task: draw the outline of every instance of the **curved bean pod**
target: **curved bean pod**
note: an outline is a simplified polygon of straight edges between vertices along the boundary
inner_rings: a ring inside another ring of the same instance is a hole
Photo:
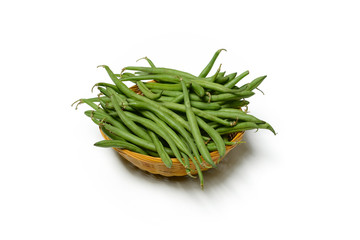
[[[216,167],[216,165],[212,159],[208,150],[206,147],[201,135],[199,127],[197,123],[195,115],[190,104],[189,94],[185,84],[182,80],[181,82],[183,90],[186,114],[190,127],[192,133],[194,137],[195,142],[204,160],[209,164],[214,167]]]
[[[119,140],[101,140],[103,141],[99,141],[94,144],[95,146],[99,147],[110,148],[108,147],[115,148],[126,149],[142,154],[147,155],[147,153],[143,150],[137,146],[133,144],[129,143],[125,141]]]

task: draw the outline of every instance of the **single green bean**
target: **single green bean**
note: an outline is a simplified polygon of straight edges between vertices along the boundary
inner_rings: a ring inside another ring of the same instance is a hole
[[[133,144],[129,143],[125,141],[119,140],[101,140],[103,141],[99,141],[94,144],[95,146],[107,148],[111,147],[114,148],[126,149],[132,151],[142,154],[147,155],[147,153],[143,150],[137,146]]]
[[[205,78],[207,75],[211,70],[213,66],[221,51],[226,51],[226,49],[221,49],[217,50],[210,61],[207,65],[202,71],[199,75],[199,77]]]
[[[149,75],[145,75],[135,76],[123,78],[119,79],[122,81],[131,81],[148,80],[154,80],[164,82],[174,83],[178,83],[179,82],[178,78],[170,75],[162,74],[153,74]]]
[[[248,84],[247,89],[249,91],[251,91],[258,87],[263,81],[267,76],[265,75],[266,76],[262,76],[255,79]]]
[[[220,77],[216,78],[215,82],[223,85],[223,84],[229,80],[229,77],[227,76],[223,76],[225,77]]]
[[[249,71],[246,71],[242,73],[238,76],[233,79],[228,81],[228,82],[223,85],[228,88],[232,88],[242,79],[249,74]]]
[[[205,96],[204,99],[205,101],[210,102],[224,101],[237,100],[244,98],[248,98],[254,95],[256,93],[249,91],[242,91],[241,93],[237,94],[227,93],[217,94],[209,96]]]
[[[181,85],[179,83],[175,84],[158,83],[156,82],[146,82],[145,85],[150,89],[158,89],[162,90],[179,91],[181,89]]]
[[[100,126],[101,131],[109,138],[111,139],[109,140],[120,140],[125,141],[124,139],[116,135],[109,131],[105,128],[102,126]]]
[[[215,74],[211,77],[209,79],[210,82],[215,82],[215,81],[219,75],[221,68],[222,64],[221,63]]]
[[[197,101],[191,101],[191,106],[198,109],[207,110],[217,110],[221,108],[221,105],[217,104],[219,103],[214,102],[210,103]]]
[[[220,155],[220,157],[223,157],[225,155],[226,151],[225,144],[222,138],[218,132],[212,127],[205,122],[205,121],[198,117],[196,117],[196,120],[199,126],[206,131],[211,138],[215,143],[217,147],[217,149]]]
[[[152,141],[154,144],[161,159],[165,165],[166,167],[171,168],[172,164],[172,161],[170,157],[166,152],[164,148],[164,147],[161,142],[158,138],[155,133],[149,130],[148,131],[148,135],[151,137]]]
[[[196,83],[192,83],[191,86],[191,87],[196,94],[197,95],[200,97],[203,97],[205,95],[205,91],[203,87]]]
[[[150,99],[154,100],[159,98],[160,96],[161,98],[162,93],[154,93],[150,91],[142,81],[137,81],[136,84],[140,90],[144,95]]]
[[[157,93],[162,92],[163,97],[164,96],[168,96],[175,97],[181,95],[182,95],[182,91],[172,91],[166,90],[156,89],[152,89],[153,92]]]
[[[137,60],[138,61],[142,59],[144,59],[148,62],[151,67],[155,68],[155,66],[153,62],[147,57],[146,56]]]
[[[124,68],[126,70],[130,70],[141,71],[156,74],[166,74],[175,76],[192,78],[196,78],[196,76],[186,72],[168,68],[157,68],[141,67],[133,66],[129,66]]]
[[[217,128],[216,131],[220,134],[227,134],[231,133],[238,132],[255,129],[267,129],[271,131],[275,134],[276,134],[273,128],[267,123],[261,124],[257,124],[253,122],[242,122],[235,125],[235,126],[230,128],[226,127]]]
[[[222,109],[231,108],[239,109],[241,107],[247,106],[249,103],[249,101],[243,100],[239,101],[223,102],[218,103],[222,105],[221,106]]]
[[[242,121],[258,123],[264,123],[264,121],[259,119],[252,115],[246,113],[238,109],[232,109],[232,111],[226,110],[224,111],[221,109],[216,111],[210,110],[204,110],[205,113],[222,118],[234,119]]]

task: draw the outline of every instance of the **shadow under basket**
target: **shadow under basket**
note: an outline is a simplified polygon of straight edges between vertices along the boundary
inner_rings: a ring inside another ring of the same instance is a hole
[[[185,168],[176,158],[171,158],[173,163],[171,168],[166,167],[165,165],[159,157],[154,157],[147,155],[140,154],[126,149],[113,148],[124,158],[140,169],[151,173],[169,177],[172,176],[183,176],[187,175]],[[226,146],[226,153],[221,159],[218,151],[209,152],[213,161],[217,164],[233,149],[239,144],[234,145]],[[238,133],[229,134],[229,139],[231,139],[231,142],[241,142],[244,132],[236,132]],[[190,161],[190,167],[192,176],[197,174],[197,172],[194,164]],[[129,88],[138,94],[142,94],[139,90],[136,85]],[[206,171],[210,168],[207,166],[200,166],[202,171]],[[100,130],[102,136],[107,140],[109,140],[108,136]]]

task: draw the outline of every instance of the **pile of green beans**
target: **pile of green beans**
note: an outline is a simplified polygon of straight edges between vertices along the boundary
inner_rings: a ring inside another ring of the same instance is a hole
[[[201,167],[215,168],[216,164],[210,156],[210,152],[218,151],[221,158],[226,154],[226,145],[239,144],[229,141],[229,134],[255,129],[266,129],[276,134],[270,124],[248,113],[249,98],[254,95],[255,91],[267,76],[261,76],[238,87],[240,81],[250,73],[246,70],[242,74],[221,72],[221,65],[213,75],[208,76],[221,51],[226,49],[219,49],[213,56],[209,62],[199,75],[195,75],[175,69],[157,67],[148,57],[143,58],[148,62],[149,67],[128,66],[122,69],[121,73],[115,73],[106,65],[98,66],[105,69],[113,83],[100,82],[94,85],[100,92],[97,97],[80,99],[74,103],[85,103],[93,109],[85,111],[85,115],[98,125],[110,140],[104,140],[94,143],[99,147],[111,147],[130,150],[142,154],[161,158],[166,167],[172,168],[172,157],[176,157],[184,167],[189,176],[194,177],[190,168],[190,162],[194,163],[202,188],[204,182]],[[124,81],[131,81],[136,85],[140,92],[135,92],[126,85]]]

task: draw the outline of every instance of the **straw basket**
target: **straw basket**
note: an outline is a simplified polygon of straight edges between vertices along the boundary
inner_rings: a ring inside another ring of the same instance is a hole
[[[161,158],[145,155],[128,150],[124,149],[114,148],[121,156],[130,162],[137,167],[145,171],[149,172],[153,174],[157,174],[169,177],[172,176],[183,176],[187,175],[184,166],[175,158],[171,158],[173,163],[171,168],[167,168],[162,161]],[[230,135],[232,142],[241,142],[244,132],[239,132],[234,134]],[[224,156],[221,159],[218,151],[214,151],[209,154],[215,163],[219,163]],[[190,161],[191,174],[197,174],[197,172],[194,164]],[[237,146],[237,144],[229,146],[226,146],[226,155],[233,149]],[[136,85],[129,88],[138,94],[142,94],[139,90]],[[100,129],[102,135],[106,140],[110,140],[109,139]],[[201,169],[203,171],[210,169],[202,166]]]

